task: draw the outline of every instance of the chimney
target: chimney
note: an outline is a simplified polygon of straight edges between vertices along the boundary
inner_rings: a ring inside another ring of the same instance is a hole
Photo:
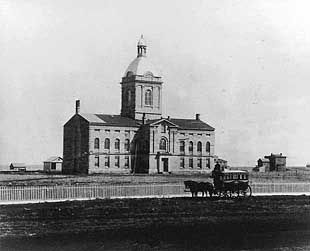
[[[79,114],[80,112],[80,100],[76,100],[76,114]]]
[[[145,113],[143,113],[142,118],[142,124],[145,124]]]
[[[167,119],[170,120],[170,116],[169,115]]]
[[[200,114],[196,114],[196,120],[200,120]]]

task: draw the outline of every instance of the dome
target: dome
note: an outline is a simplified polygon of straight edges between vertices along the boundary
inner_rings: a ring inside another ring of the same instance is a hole
[[[147,57],[137,57],[132,61],[125,72],[124,77],[128,76],[129,75],[139,75],[149,77],[147,76],[154,77],[160,77],[160,76],[157,70]]]

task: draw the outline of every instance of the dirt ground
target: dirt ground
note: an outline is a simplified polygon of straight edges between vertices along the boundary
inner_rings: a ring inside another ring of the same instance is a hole
[[[217,199],[195,198],[99,200],[15,205],[0,205],[0,250],[134,250],[274,250],[295,250],[293,249],[274,249],[289,247],[301,247],[307,249],[294,249],[298,250],[308,250],[310,246],[310,196],[268,196],[264,197],[253,197],[245,199]]]

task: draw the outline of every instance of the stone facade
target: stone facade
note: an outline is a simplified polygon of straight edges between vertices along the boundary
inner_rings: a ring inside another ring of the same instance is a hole
[[[199,119],[199,113],[192,119],[162,118],[162,79],[146,56],[146,43],[142,37],[138,43],[138,54],[127,69],[121,82],[121,114],[117,115],[80,113],[80,102],[76,102],[76,114],[64,125],[64,149],[63,172],[68,173],[175,173],[208,172],[214,168],[215,129]]]

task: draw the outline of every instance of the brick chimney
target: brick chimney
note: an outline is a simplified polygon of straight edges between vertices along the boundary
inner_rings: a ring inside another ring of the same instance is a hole
[[[200,120],[200,114],[196,114],[196,120]]]
[[[76,114],[79,114],[80,112],[80,100],[76,100],[76,108],[75,106],[76,110]]]

